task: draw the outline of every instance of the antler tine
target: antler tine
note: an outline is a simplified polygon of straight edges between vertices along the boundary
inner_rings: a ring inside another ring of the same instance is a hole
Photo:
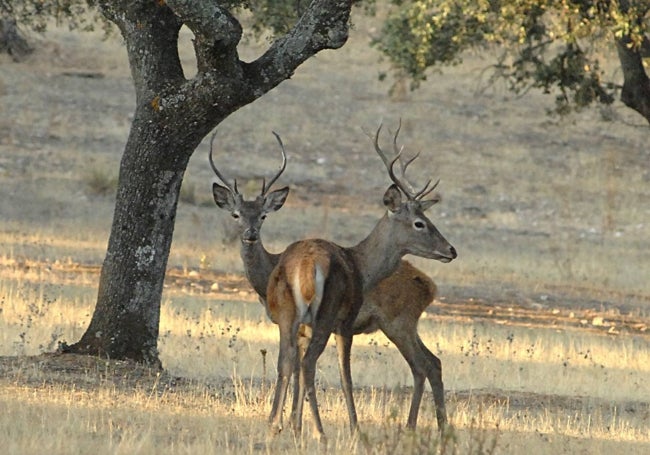
[[[227,188],[234,194],[239,194],[237,188],[237,183],[235,178],[234,182],[234,187],[229,184],[227,179],[221,174],[214,163],[212,153],[213,155],[213,143],[216,136],[218,132],[215,131],[212,136],[210,141],[209,162],[213,171],[216,175]]]
[[[383,126],[384,125],[380,123],[380,124],[374,137],[374,146],[377,153],[380,157],[384,163],[386,168],[390,171],[391,163],[391,162],[388,158],[385,153],[380,147],[378,141],[380,132]]]
[[[401,127],[401,123],[393,139],[395,154],[392,160],[389,160],[384,151],[379,146],[378,140],[381,129],[383,125],[380,123],[374,138],[374,146],[377,153],[384,163],[388,171],[390,178],[409,199],[413,199],[413,190],[408,182],[400,179],[395,175],[394,170],[395,163],[399,160],[403,180],[404,176],[405,167],[402,162],[401,159],[402,150],[397,148],[397,136]]]
[[[391,161],[389,159],[379,145],[379,135],[383,126],[381,122],[375,134],[373,143],[375,150],[382,160],[387,170],[392,181],[406,194],[410,194],[407,190],[406,192],[403,185],[395,175],[393,167],[394,169],[395,162],[399,159],[400,155],[396,155]]]
[[[403,146],[398,148],[397,143],[397,139],[400,132],[402,126],[401,119],[400,117],[399,121],[398,128],[397,128],[393,137],[393,142],[394,154],[397,155],[401,154],[403,150]]]
[[[429,194],[437,187],[440,182],[440,179],[438,179],[435,184],[432,185],[431,188],[427,189],[430,184],[431,184],[431,180],[429,180],[426,184],[414,197],[417,201],[422,199]]]
[[[415,193],[415,189],[411,184],[406,177],[406,172],[408,167],[414,160],[418,158],[419,152],[417,154],[405,162],[400,158],[401,177],[404,184],[408,187],[411,194]],[[394,151],[396,155],[401,155],[404,148],[404,146],[398,147],[397,143],[397,139],[402,127],[402,121],[400,117],[398,127],[393,137],[393,145]]]
[[[265,195],[270,188],[285,170],[287,161],[286,156],[286,152],[282,141],[280,136],[274,131],[272,131],[278,142],[281,148],[282,158],[282,163],[276,175],[272,178],[267,186],[264,178],[263,180],[262,193],[260,194]]]
[[[391,162],[388,168],[389,177],[407,197],[409,199],[413,200],[414,196],[410,190],[394,173],[394,167],[395,163],[399,160],[401,155],[397,155]]]

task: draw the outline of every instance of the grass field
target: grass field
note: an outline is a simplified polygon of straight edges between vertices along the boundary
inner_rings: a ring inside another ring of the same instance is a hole
[[[362,431],[358,438],[350,438],[333,348],[329,346],[318,365],[318,392],[331,453],[528,453],[650,453],[650,264],[646,256],[650,241],[650,153],[647,126],[619,103],[606,111],[591,110],[558,121],[545,115],[553,100],[536,93],[516,99],[501,87],[485,85],[483,76],[489,55],[468,55],[465,64],[434,75],[420,91],[392,100],[376,75],[385,68],[367,45],[371,25],[360,22],[343,50],[319,54],[276,90],[230,117],[219,128],[217,158],[227,174],[237,177],[248,196],[258,192],[262,177],[277,167],[278,151],[271,130],[281,133],[290,157],[283,183],[292,186],[286,206],[265,223],[265,242],[276,252],[298,237],[321,236],[350,246],[361,239],[381,214],[379,201],[387,182],[366,133],[382,122],[392,129],[402,117],[405,150],[423,154],[413,180],[441,177],[442,203],[431,210],[431,218],[459,252],[459,259],[447,265],[414,259],[437,282],[440,294],[419,323],[421,338],[442,361],[452,430],[438,439],[430,394],[425,395],[417,433],[404,431],[412,384],[409,369],[392,344],[380,333],[356,337],[351,364]],[[92,314],[98,277],[110,226],[118,163],[128,132],[134,99],[124,48],[117,37],[107,39],[55,29],[38,39],[36,54],[18,65],[0,57],[0,421],[0,445],[7,454],[131,453],[310,453],[318,449],[307,424],[303,441],[288,433],[267,441],[266,425],[275,374],[278,336],[245,280],[229,220],[212,203],[206,142],[195,153],[185,179],[162,308],[159,347],[165,373],[159,374],[127,362],[50,355],[60,341],[74,342],[84,331]],[[241,50],[247,58],[258,54],[261,47],[250,43]],[[183,60],[191,68],[188,51]]]

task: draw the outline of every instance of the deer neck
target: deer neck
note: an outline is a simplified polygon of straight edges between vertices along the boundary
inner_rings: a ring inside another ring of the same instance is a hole
[[[260,237],[260,239],[252,243],[246,242],[241,242],[240,255],[244,265],[245,273],[249,282],[259,296],[266,299],[266,295],[268,280],[274,267],[278,263],[280,255],[271,253],[266,250]]]
[[[396,246],[393,239],[394,238],[393,225],[390,221],[386,213],[380,220],[368,236],[357,245],[350,249],[353,258],[360,272],[362,279],[363,292],[367,291],[375,287],[379,282],[393,273],[398,267],[403,254]]]

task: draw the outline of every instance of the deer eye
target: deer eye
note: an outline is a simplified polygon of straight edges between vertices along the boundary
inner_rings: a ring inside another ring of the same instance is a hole
[[[239,219],[240,217],[239,213],[238,212],[234,212],[230,215],[235,219]]]
[[[416,220],[413,224],[414,228],[418,230],[423,230],[426,226],[424,222],[420,220]]]
[[[260,218],[262,219],[260,220],[265,220],[267,218],[267,214],[262,214]]]

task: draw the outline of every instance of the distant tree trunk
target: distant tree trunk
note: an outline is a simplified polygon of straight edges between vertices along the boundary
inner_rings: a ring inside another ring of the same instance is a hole
[[[617,41],[616,45],[620,62],[624,77],[624,82],[621,94],[621,101],[628,107],[637,111],[650,123],[650,79],[645,71],[641,54],[641,49],[635,49],[628,46],[630,43],[629,39],[622,39]]]
[[[34,50],[27,41],[20,32],[14,19],[7,16],[0,16],[0,53],[7,52],[12,57],[14,61],[21,61]]]
[[[228,10],[211,0],[168,0],[164,2],[121,0],[99,2],[102,12],[119,27],[125,40],[136,91],[136,111],[121,163],[115,210],[108,248],[102,269],[96,307],[87,330],[78,342],[62,347],[62,351],[138,361],[160,366],[157,348],[160,308],[164,276],[172,240],[177,204],[182,181],[190,156],[204,137],[227,116],[261,96],[291,76],[297,67],[321,49],[342,47],[347,38],[350,1],[334,0],[314,0],[290,32],[276,40],[260,58],[250,63],[239,61],[236,47],[242,35],[241,26]],[[178,54],[178,33],[183,23],[193,31],[198,73],[192,80],[185,79]]]
[[[639,47],[631,47],[632,41],[628,35],[616,41],[616,46],[624,77],[624,82],[621,94],[621,101],[628,107],[637,111],[650,123],[650,81],[644,67],[643,60],[643,54],[647,52],[649,47],[647,37],[644,39]],[[621,0],[620,5],[622,11],[627,12],[630,5],[628,0]],[[646,9],[638,12],[638,20],[642,21],[648,10],[646,5]]]

